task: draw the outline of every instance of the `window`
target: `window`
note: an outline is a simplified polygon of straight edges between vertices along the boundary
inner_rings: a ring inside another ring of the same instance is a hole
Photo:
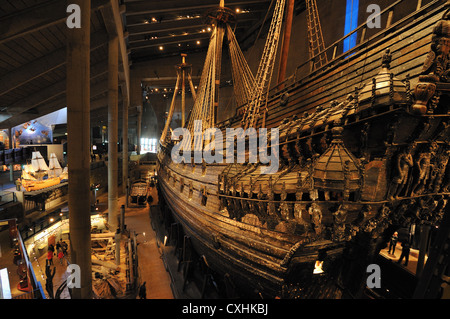
[[[141,138],[141,153],[147,153],[145,152],[153,153],[157,153],[157,139]]]
[[[358,27],[358,18],[359,4],[359,0],[347,0],[346,8],[345,27],[345,35],[349,34]],[[357,38],[357,31],[348,37],[344,41],[344,46],[343,51],[346,52],[356,46]]]

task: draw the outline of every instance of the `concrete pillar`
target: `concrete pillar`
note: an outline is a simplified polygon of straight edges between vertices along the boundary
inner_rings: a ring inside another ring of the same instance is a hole
[[[142,111],[142,106],[137,106],[137,112],[138,110],[137,119],[137,154],[140,155],[141,151],[141,137]]]
[[[123,189],[122,190],[125,195],[127,195],[127,190],[128,168],[128,164],[129,166],[128,159],[128,119],[129,99],[125,98],[123,102],[123,114],[122,133],[122,137],[123,141],[122,146],[123,147],[122,154],[122,185]]]
[[[12,162],[10,165],[9,163],[9,177],[11,182],[15,181],[14,180],[14,166]]]
[[[14,140],[12,128],[11,127],[9,128],[8,129],[9,138],[8,149],[12,149],[14,148],[13,145],[13,138]]]
[[[121,206],[120,215],[120,232],[123,233],[124,233],[126,227],[125,222],[125,205],[123,205]]]
[[[119,44],[117,35],[110,38],[108,45],[108,223],[111,230],[114,231],[118,228],[118,72],[119,50]]]
[[[81,28],[67,29],[67,64],[66,83],[68,142],[68,161],[69,187],[68,194],[70,245],[70,253],[71,263],[80,266],[80,288],[74,288],[72,296],[75,299],[91,299],[92,295],[91,241],[90,204],[90,82],[90,16],[91,0],[70,0],[69,4],[77,4],[81,9]]]

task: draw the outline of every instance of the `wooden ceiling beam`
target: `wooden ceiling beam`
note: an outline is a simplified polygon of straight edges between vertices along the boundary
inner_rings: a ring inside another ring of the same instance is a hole
[[[219,6],[219,2],[207,4],[204,3],[204,1],[193,0],[189,1],[169,0],[162,3],[158,2],[146,1],[132,2],[126,4],[127,11],[126,12],[126,16],[144,15],[148,15],[162,13],[167,13],[184,11],[201,10],[206,10],[214,8]],[[238,0],[227,0],[225,6],[229,7],[251,5],[259,5],[272,1],[270,0],[250,0],[246,1]]]
[[[66,64],[66,47],[64,46],[46,55],[18,68],[13,71],[6,74],[0,78],[0,96],[9,92],[25,84]],[[106,34],[103,32],[96,32],[91,35],[91,52],[101,47],[106,44],[108,40]]]
[[[0,38],[0,44],[46,28],[59,23],[65,23],[68,16],[67,9],[67,2],[59,0],[50,0],[24,10],[0,18],[0,30],[2,30]],[[92,0],[91,7],[92,12],[93,12],[111,4],[109,0]]]
[[[162,46],[166,45],[182,43],[195,41],[197,40],[202,41],[209,40],[210,38],[210,34],[208,33],[203,33],[199,34],[195,34],[183,36],[177,36],[166,38],[159,39],[153,40],[149,44],[147,40],[144,44],[141,44],[131,45],[131,49],[134,50],[149,48]]]
[[[37,92],[32,93],[25,98],[17,101],[11,105],[7,106],[7,112],[11,115],[16,115],[28,111],[36,106],[46,102],[61,95],[64,95],[66,91],[66,85],[65,81],[61,81]],[[106,60],[91,66],[91,81],[96,79],[106,74],[107,72],[107,64]]]
[[[65,91],[61,96],[57,96],[51,100],[42,103],[38,105],[33,108],[19,114],[15,114],[9,118],[4,120],[0,122],[0,128],[7,129],[5,128],[13,127],[48,114],[52,112],[56,111],[66,106],[66,96]],[[103,81],[91,86],[90,94],[91,98],[94,102],[94,107],[101,108],[100,104],[104,104],[99,102],[99,96],[107,92],[107,81]]]

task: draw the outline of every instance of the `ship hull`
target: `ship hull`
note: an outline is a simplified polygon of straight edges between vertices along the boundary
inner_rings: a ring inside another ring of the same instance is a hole
[[[212,172],[202,175],[199,165],[195,168],[190,165],[178,165],[171,162],[170,157],[161,152],[158,156],[158,172],[159,188],[164,200],[162,205],[166,205],[174,218],[182,227],[184,232],[189,238],[197,254],[205,257],[208,264],[222,278],[227,275],[245,296],[255,296],[255,291],[269,298],[280,297],[284,286],[292,282],[297,283],[303,279],[306,283],[312,278],[315,264],[321,251],[326,251],[328,258],[335,258],[341,255],[345,244],[341,243],[334,243],[328,240],[309,241],[307,236],[298,234],[288,234],[246,223],[231,218],[220,210],[220,200],[213,190],[213,182],[218,183],[218,173],[223,170],[226,166],[217,165],[206,168]],[[197,190],[202,187],[209,188],[206,205],[202,205],[202,192]],[[290,253],[292,257],[287,266],[282,263]],[[294,251],[293,247],[300,245],[301,249]],[[190,196],[189,186],[192,182],[192,191]],[[185,186],[181,189],[181,180]],[[167,178],[169,170],[171,177]]]
[[[22,180],[22,185],[28,192],[40,190],[46,188],[60,184],[61,181],[59,177],[54,177],[56,178],[50,178],[40,181],[35,180],[37,181]]]

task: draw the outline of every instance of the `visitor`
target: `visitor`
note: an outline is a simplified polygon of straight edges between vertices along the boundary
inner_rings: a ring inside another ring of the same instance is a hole
[[[66,242],[61,239],[60,238],[62,250],[64,255],[66,256],[67,254],[68,246]]]
[[[139,298],[142,299],[146,299],[146,282],[145,282],[140,286],[139,291]]]
[[[48,249],[47,256],[47,265],[53,265],[53,251],[49,250]]]
[[[400,257],[398,261],[396,262],[400,264],[402,261],[404,257],[405,259],[404,267],[408,265],[410,250],[410,246],[408,242],[403,242],[402,245],[402,252]]]
[[[64,254],[61,248],[58,253],[58,258],[59,260],[61,265],[63,265],[63,260]]]
[[[62,240],[61,238],[59,242],[56,243],[56,251],[59,251],[62,247],[60,241]]]
[[[396,246],[398,241],[398,234],[399,233],[395,232],[394,233],[390,240],[389,249],[389,254],[391,254],[391,249],[392,251],[392,255],[396,254],[395,253]]]

